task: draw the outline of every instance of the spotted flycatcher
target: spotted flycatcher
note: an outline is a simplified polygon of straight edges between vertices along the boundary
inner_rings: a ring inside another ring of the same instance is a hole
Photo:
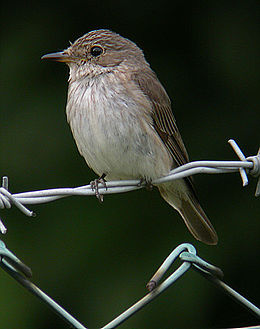
[[[145,58],[142,51],[136,44],[114,32],[102,29],[90,32],[80,38],[64,51],[45,55],[42,59],[50,59],[66,63],[70,69],[68,93],[66,110],[67,118],[79,151],[87,163],[100,177],[104,177],[108,180],[121,180],[138,179],[148,182],[168,174],[171,170],[188,162],[188,155],[177,127],[172,111],[169,97]],[[208,244],[217,244],[217,234],[201,207],[195,194],[191,178],[185,178],[158,185],[161,195],[169,204],[179,212],[188,228],[195,238]]]

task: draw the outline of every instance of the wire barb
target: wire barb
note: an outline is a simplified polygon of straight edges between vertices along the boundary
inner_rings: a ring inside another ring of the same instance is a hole
[[[260,147],[257,154],[257,156],[252,157],[248,157],[247,160],[253,162],[253,167],[250,172],[250,174],[254,177],[259,177],[258,180],[255,195],[257,198],[260,194]]]
[[[7,208],[7,209],[11,207],[11,205],[9,201],[4,197],[2,195],[0,191],[0,209],[2,209]],[[8,178],[7,176],[3,176],[2,179],[2,188],[8,190]],[[4,234],[8,231],[7,230],[0,217],[0,231],[3,235]]]
[[[260,147],[256,156],[247,157],[247,159],[237,144],[232,138],[228,142],[231,146],[241,161],[250,161],[253,163],[253,167],[249,170],[249,172],[253,177],[257,177],[260,176]],[[244,186],[248,185],[248,181],[246,169],[242,167],[239,170],[243,184],[243,186]],[[260,177],[259,177],[255,194],[256,198],[260,193]]]

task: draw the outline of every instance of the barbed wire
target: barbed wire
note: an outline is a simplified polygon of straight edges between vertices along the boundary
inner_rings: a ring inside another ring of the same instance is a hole
[[[222,281],[223,273],[221,269],[207,262],[199,257],[194,246],[187,243],[183,243],[174,249],[166,259],[146,286],[149,293],[113,320],[100,329],[113,329],[121,324],[157,297],[173,284],[191,268],[195,269],[198,272],[204,277],[213,283],[224,292],[246,308],[258,319],[260,319],[260,309],[225,283]],[[0,240],[0,266],[11,276],[25,288],[45,303],[67,323],[78,329],[87,329],[64,309],[29,280],[32,274],[30,268],[24,264],[10,251],[6,247],[4,243]],[[183,263],[159,285],[161,279],[178,258]],[[259,328],[258,326],[249,328]]]
[[[190,162],[174,169],[168,175],[152,181],[151,184],[156,185],[198,174],[218,174],[239,172],[241,177],[243,186],[248,185],[248,180],[247,175],[248,173],[254,177],[259,177],[260,175],[260,147],[257,154],[258,155],[246,157],[245,156],[235,141],[231,139],[228,142],[236,153],[240,161],[198,161]],[[10,209],[12,205],[16,207],[27,216],[35,216],[34,212],[29,210],[25,205],[29,204],[31,205],[51,202],[65,197],[78,195],[83,196],[96,195],[97,193],[93,188],[92,184],[82,186],[74,188],[58,188],[12,194],[8,189],[8,177],[4,176],[2,179],[2,187],[0,187],[0,209]],[[123,193],[140,189],[145,187],[146,183],[139,180],[122,180],[120,181],[114,181],[106,182],[105,186],[101,183],[97,184],[98,191],[100,195]],[[260,178],[258,178],[255,196],[260,196]],[[7,230],[1,219],[0,220],[0,231],[4,234]]]

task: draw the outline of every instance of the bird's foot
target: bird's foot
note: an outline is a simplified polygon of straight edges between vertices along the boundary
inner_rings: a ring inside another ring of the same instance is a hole
[[[141,178],[139,183],[138,184],[139,187],[144,184],[146,189],[146,190],[151,191],[153,188],[153,183],[152,185],[151,180],[148,180],[144,178]]]
[[[104,199],[104,197],[103,195],[99,193],[99,189],[98,185],[101,184],[106,188],[107,191],[107,189],[106,180],[104,179],[106,175],[106,174],[103,173],[101,176],[93,181],[90,182],[91,188],[94,192],[95,190],[95,194],[100,203],[102,203]]]

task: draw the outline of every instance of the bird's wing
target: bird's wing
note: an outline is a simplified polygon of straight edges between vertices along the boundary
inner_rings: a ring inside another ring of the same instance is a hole
[[[153,126],[171,155],[174,161],[177,166],[183,165],[189,161],[187,152],[177,127],[171,108],[170,101],[166,92],[153,72],[149,70],[136,73],[133,78],[136,84],[138,84],[143,93],[148,99],[152,105],[152,109],[151,114],[153,122]],[[176,206],[176,188],[171,185],[166,185],[162,184],[158,187],[162,196],[173,208],[177,209],[183,218],[186,225],[195,238],[208,244],[216,244],[218,239],[214,229],[200,205],[193,186],[191,176],[184,178],[185,183],[186,183],[189,190],[185,192],[186,196],[179,196],[181,201],[181,206]]]
[[[144,71],[139,71],[133,74],[132,78],[135,83],[139,85],[140,88],[144,94],[149,100],[152,106],[152,114],[153,126],[171,155],[174,161],[177,166],[181,166],[189,161],[187,152],[177,127],[176,122],[171,109],[171,105],[170,100],[165,90],[159,81],[154,72],[149,69]]]

